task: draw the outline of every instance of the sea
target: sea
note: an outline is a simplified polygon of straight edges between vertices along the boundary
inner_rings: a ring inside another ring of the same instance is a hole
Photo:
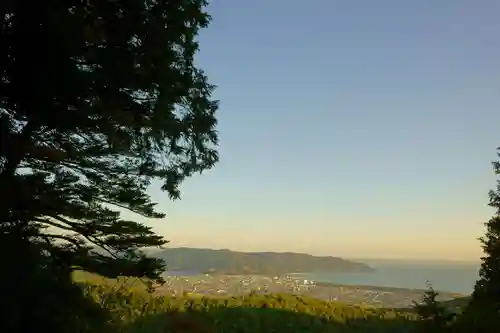
[[[326,282],[345,285],[363,285],[385,287],[395,287],[413,289],[426,289],[428,281],[436,291],[464,294],[470,294],[473,290],[475,283],[478,278],[479,263],[451,262],[434,262],[412,261],[386,260],[357,260],[367,264],[375,270],[371,272],[349,273],[315,272],[299,273],[293,273],[293,276],[302,279],[313,280],[319,282]]]

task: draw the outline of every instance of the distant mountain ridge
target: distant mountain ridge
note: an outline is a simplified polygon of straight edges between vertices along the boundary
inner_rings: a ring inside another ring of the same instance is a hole
[[[275,275],[291,273],[308,272],[368,272],[374,270],[366,264],[347,260],[337,257],[314,256],[309,254],[285,252],[284,253],[274,252],[245,252],[233,251],[225,249],[220,250],[210,249],[179,247],[181,248],[168,248],[151,254],[152,256],[164,259],[167,263],[168,270],[173,271],[194,271],[202,273],[209,272],[224,274],[236,274]]]

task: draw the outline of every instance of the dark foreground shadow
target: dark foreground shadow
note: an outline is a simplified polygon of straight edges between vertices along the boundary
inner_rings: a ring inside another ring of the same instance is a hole
[[[173,312],[144,316],[124,328],[124,332],[131,333],[147,332],[152,333],[216,333],[221,332],[236,333],[240,332],[262,333],[281,332],[285,333],[304,332],[314,333],[343,332],[363,332],[406,333],[415,332],[415,322],[403,316],[395,315],[391,318],[383,318],[375,313],[367,314],[363,317],[353,317],[344,309],[342,313],[333,313],[317,315],[296,312],[284,309],[245,307],[221,307],[196,310],[189,310],[185,312]]]

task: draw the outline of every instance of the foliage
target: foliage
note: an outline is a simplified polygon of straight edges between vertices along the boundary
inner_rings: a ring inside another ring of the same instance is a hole
[[[25,266],[18,265],[14,271],[5,271],[0,276],[3,288],[0,300],[2,307],[0,323],[0,332],[28,332],[49,331],[53,333],[66,332],[78,333],[83,332],[92,332],[96,329],[102,329],[108,319],[108,314],[106,310],[83,297],[81,287],[74,283],[67,267],[52,264],[50,256],[43,256],[33,243],[25,249],[24,257],[32,259],[32,264]],[[7,264],[6,267],[15,267],[14,263],[18,257],[9,252],[0,251],[2,264]],[[20,291],[13,289],[19,286],[23,287]],[[19,277],[23,277],[23,281],[17,281]]]
[[[297,253],[255,252],[244,252],[225,250],[221,250],[190,248],[169,248],[158,252],[154,255],[168,260],[169,268],[175,270],[186,270],[184,271],[197,270],[200,272],[206,272],[210,271],[225,274],[245,274],[276,275],[294,272],[327,271],[369,271],[370,267],[364,264],[351,261],[336,257],[318,257],[307,254]]]
[[[489,206],[495,209],[494,215],[489,221],[485,223],[486,231],[484,236],[480,238],[484,254],[481,266],[479,273],[480,277],[476,284],[469,304],[465,311],[460,324],[468,329],[473,329],[477,332],[490,332],[492,327],[500,327],[500,180],[497,180],[497,184],[496,189],[489,192]],[[500,175],[500,162],[496,161],[493,164],[494,174]],[[497,148],[497,154],[500,158],[500,148]]]
[[[415,332],[417,318],[414,314],[357,306],[353,306],[340,303],[323,301],[310,298],[284,294],[264,295],[251,294],[244,296],[223,298],[199,297],[170,297],[156,296],[136,290],[132,291],[116,286],[87,284],[86,291],[94,300],[112,314],[111,324],[116,331],[132,333],[181,332],[288,332],[388,332]]]
[[[164,214],[157,212],[146,191],[154,177],[163,180],[163,189],[174,199],[179,197],[179,184],[184,178],[213,166],[218,158],[215,148],[217,137],[215,130],[217,102],[210,98],[213,89],[200,69],[193,64],[198,45],[195,38],[199,29],[208,25],[209,17],[203,10],[205,0],[175,1],[137,0],[133,1],[97,1],[35,2],[19,1],[4,13],[2,24],[2,72],[0,110],[0,124],[2,135],[0,157],[1,233],[13,235],[9,246],[18,250],[27,243],[38,243],[43,251],[57,259],[57,264],[93,271],[109,276],[125,275],[157,278],[164,267],[160,260],[148,258],[137,250],[146,246],[160,246],[166,241],[141,223],[121,219],[120,208],[149,218],[163,218]],[[105,249],[105,253],[93,250],[95,245]]]
[[[143,224],[121,217],[125,210],[147,218],[164,218],[146,192],[153,179],[160,179],[164,191],[173,199],[179,198],[179,184],[187,177],[212,167],[218,161],[215,113],[219,104],[210,97],[214,88],[193,61],[198,45],[196,38],[198,30],[207,26],[211,17],[204,12],[205,0],[53,1],[8,1],[2,4],[1,20],[0,103],[0,253],[5,256],[2,267],[6,273],[1,283],[9,288],[9,301],[14,302],[5,314],[13,328],[31,321],[22,318],[37,318],[62,330],[71,326],[64,323],[69,304],[81,304],[70,278],[71,270],[82,269],[112,277],[122,275],[143,276],[160,281],[165,264],[162,260],[148,257],[140,250],[144,247],[164,245],[166,241]],[[34,297],[53,300],[35,307]],[[21,313],[26,304],[33,304],[31,314]],[[50,295],[50,290],[57,290],[58,294]]]
[[[419,330],[423,333],[444,332],[452,325],[452,321],[455,317],[455,313],[450,312],[444,305],[437,301],[439,293],[435,291],[430,283],[428,283],[428,289],[424,294],[423,299],[421,303],[415,303],[415,309],[421,320],[418,326]]]
[[[472,305],[477,302],[481,303],[490,307],[500,310],[500,180],[497,180],[497,189],[489,191],[489,206],[495,209],[495,215],[485,224],[486,228],[485,236],[480,239],[482,244],[483,250],[485,255],[482,258],[482,264],[480,270],[480,278],[476,283],[472,299]],[[493,166],[495,174],[500,174],[500,162],[493,162]],[[499,157],[500,155],[500,147],[499,149]]]

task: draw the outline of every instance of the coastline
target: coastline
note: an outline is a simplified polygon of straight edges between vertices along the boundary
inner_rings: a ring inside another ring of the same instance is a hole
[[[167,277],[165,285],[159,288],[158,292],[162,294],[180,295],[185,293],[190,294],[197,294],[203,296],[234,296],[248,294],[254,292],[260,294],[289,294],[305,296],[328,301],[337,301],[356,305],[363,304],[378,307],[400,308],[411,307],[422,299],[425,290],[391,287],[384,287],[364,285],[348,285],[318,282],[311,284],[301,279],[294,278],[290,275],[281,276],[247,275],[202,274],[194,276],[173,276]],[[450,293],[442,292],[438,297],[438,301],[447,301],[466,296],[459,293]]]
[[[230,274],[213,272],[215,273],[201,273],[189,272],[192,274],[184,275],[166,275],[165,278],[185,278],[189,279],[198,278],[203,279],[207,277],[214,278],[224,278],[247,280],[257,280],[261,281],[266,280],[285,280],[289,278],[296,281],[303,285],[304,281],[313,282],[315,287],[332,288],[356,289],[363,290],[369,290],[373,292],[390,293],[423,293],[428,290],[424,288],[412,288],[389,286],[384,286],[364,284],[358,284],[340,283],[319,281],[302,277],[301,274],[309,274],[298,272],[272,275],[268,274]],[[444,295],[452,295],[455,297],[463,297],[468,295],[466,293],[435,290]]]
[[[363,287],[367,286],[374,287],[378,289],[386,289],[391,288],[394,290],[402,289],[421,290],[428,290],[429,285],[438,292],[457,293],[466,295],[471,294],[478,277],[478,270],[476,266],[472,265],[460,265],[443,267],[406,265],[381,265],[376,267],[376,271],[369,273],[340,273],[318,272],[294,272],[291,274],[294,278],[311,280],[320,283],[334,285],[350,285]]]

